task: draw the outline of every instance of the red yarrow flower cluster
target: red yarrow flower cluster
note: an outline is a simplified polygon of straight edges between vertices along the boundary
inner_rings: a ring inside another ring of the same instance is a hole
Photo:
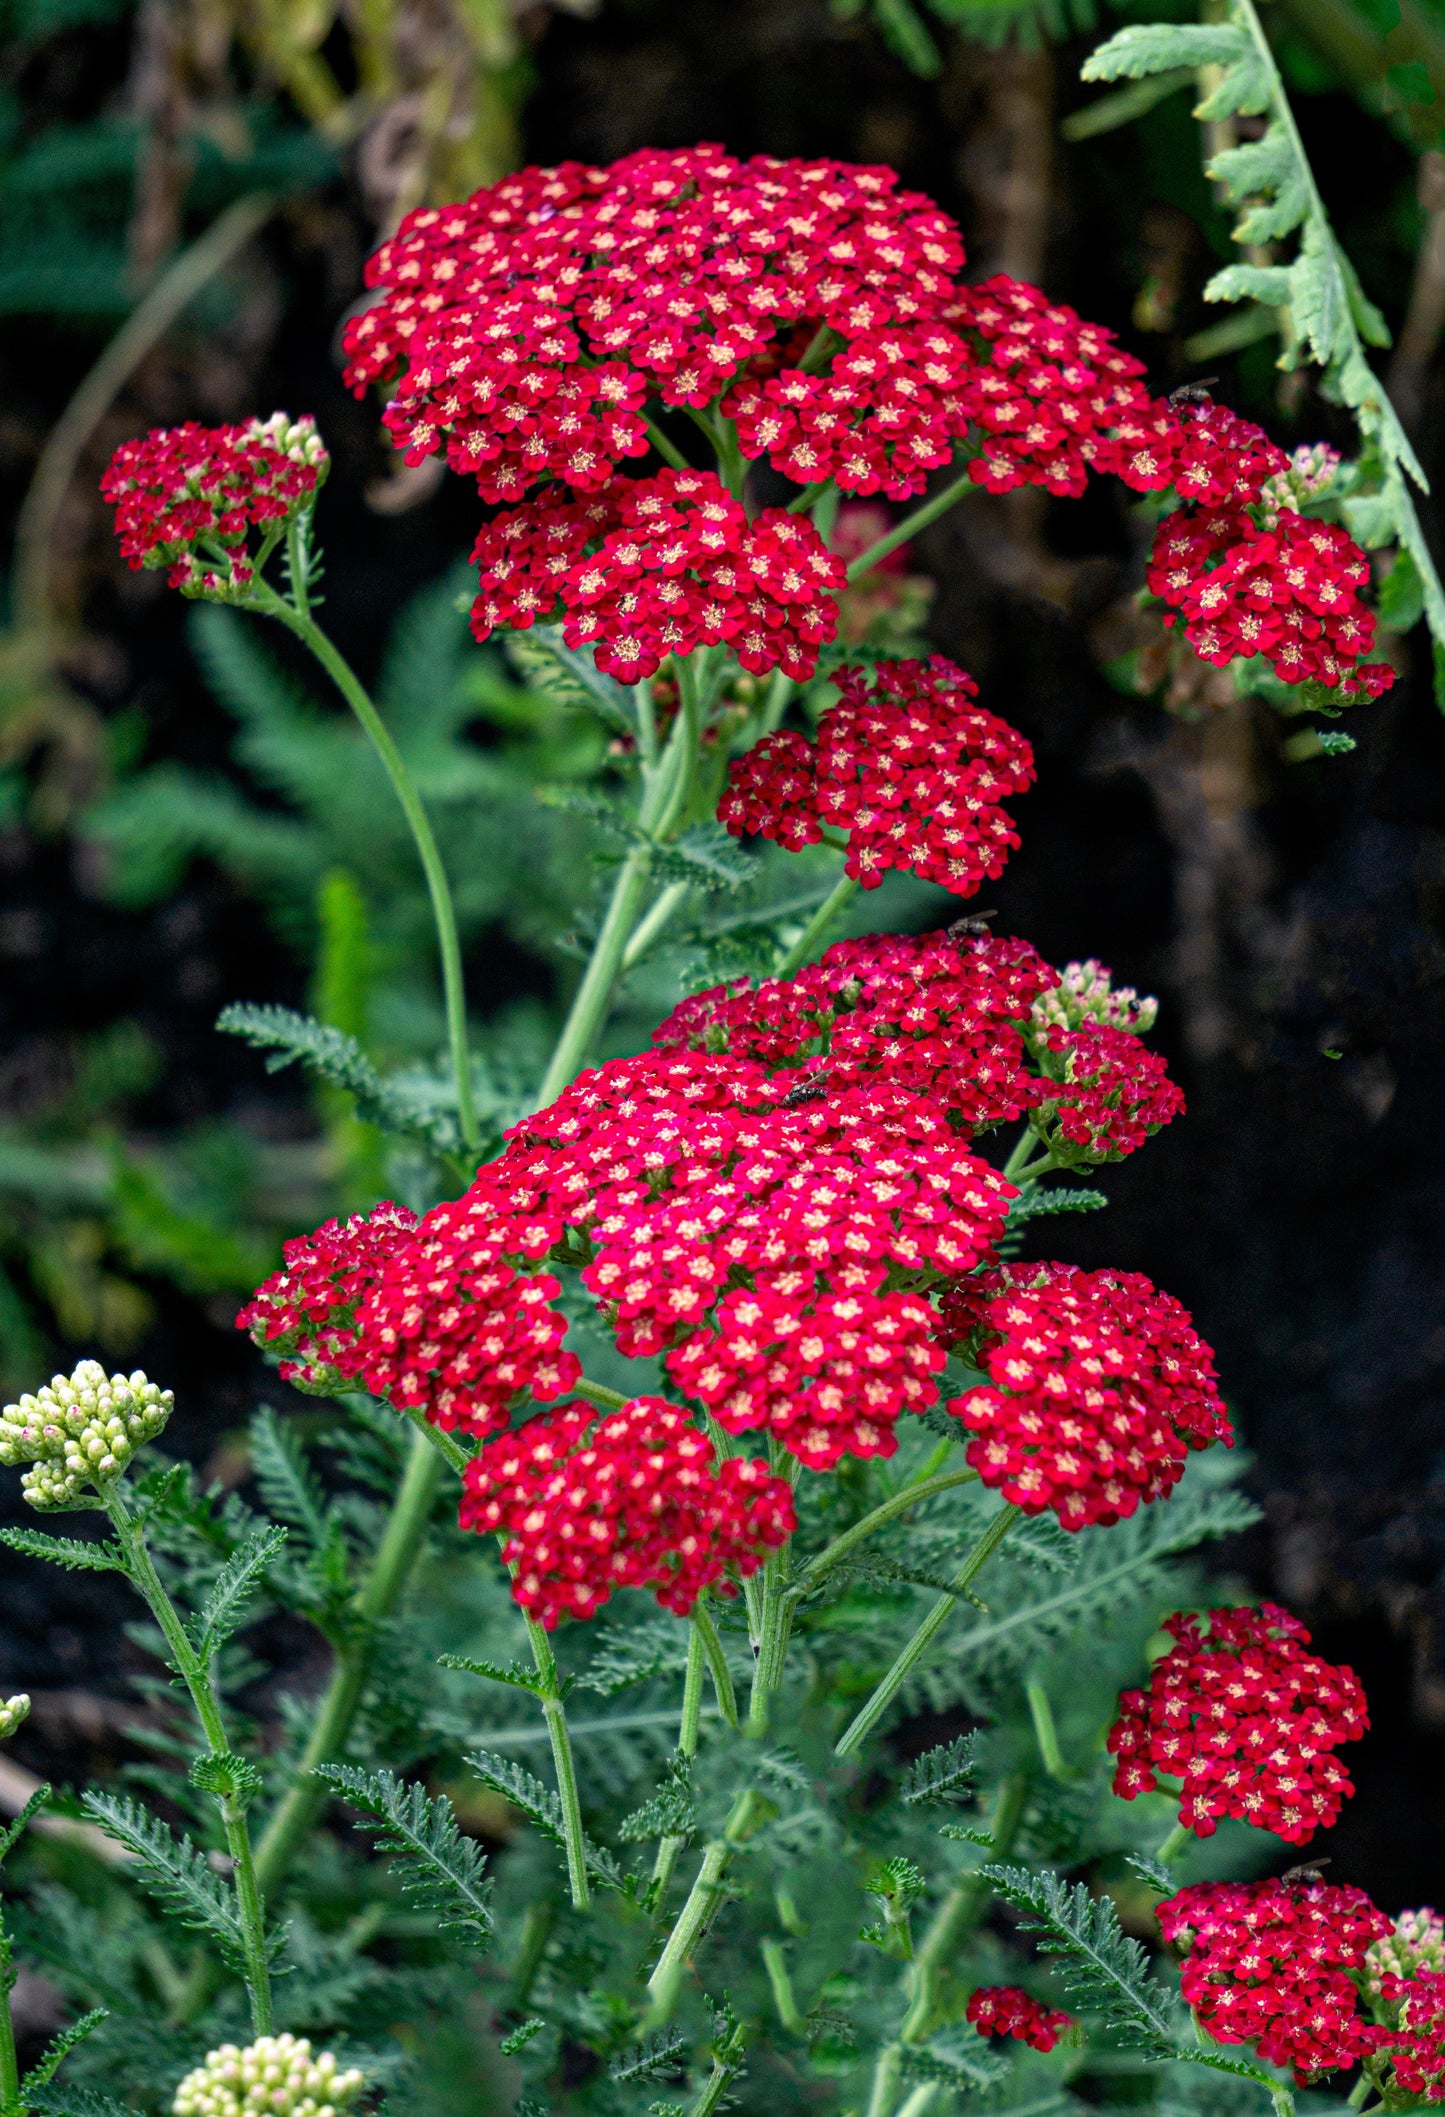
[[[1177,410],[1169,404],[1150,400],[1131,406],[1117,423],[1109,439],[1091,448],[1093,468],[1114,473],[1135,491],[1154,492],[1172,488],[1183,502],[1206,508],[1240,506],[1258,500],[1267,481],[1287,471],[1289,458],[1254,424],[1213,403]]]
[[[330,464],[311,419],[291,422],[283,412],[268,419],[208,429],[191,421],[174,429],[157,429],[118,448],[101,480],[101,495],[116,507],[116,533],[131,569],[169,567],[169,585],[191,595],[221,598],[243,594],[254,580],[255,566],[246,546],[250,530],[282,524],[312,502]]]
[[[808,410],[808,432],[863,453],[853,490],[921,490],[924,473],[947,456],[937,439],[941,393],[966,350],[950,331],[929,328],[947,305],[964,256],[953,221],[923,195],[899,189],[893,171],[832,162],[740,159],[713,145],[678,151],[641,150],[607,167],[530,168],[474,195],[470,201],[411,214],[368,264],[381,298],[347,327],[348,378],[358,390],[407,370],[385,420],[412,462],[444,445],[452,467],[477,476],[484,499],[512,502],[545,476],[585,492],[604,482],[625,458],[646,448],[643,400],[703,409],[748,371],[740,412],[780,368],[807,383],[818,405],[793,410],[793,426],[771,446],[804,469],[798,411]]]
[[[1392,2098],[1409,2095],[1431,2104],[1445,2100],[1445,1974],[1420,1969],[1409,1981],[1390,1974],[1384,1981],[1383,1997],[1398,2009],[1396,2027],[1388,2033],[1388,2052],[1391,2068],[1389,2085]]]
[[[972,894],[986,877],[997,877],[1019,838],[1000,802],[1026,788],[1035,777],[1031,745],[1008,724],[976,705],[977,685],[943,655],[928,660],[882,663],[871,673],[850,666],[835,674],[841,700],[822,714],[816,746],[789,732],[766,737],[734,764],[717,816],[734,836],[754,831],[794,849],[820,841],[825,825],[849,834],[845,870],[865,888],[877,887],[889,869],[909,869],[959,895]]]
[[[589,1619],[618,1588],[653,1588],[662,1607],[685,1617],[703,1589],[733,1574],[749,1576],[793,1533],[797,1521],[791,1487],[760,1459],[733,1458],[717,1463],[712,1443],[678,1407],[658,1398],[637,1398],[602,1417],[590,1405],[566,1404],[486,1443],[466,1469],[460,1517],[462,1528],[504,1535],[503,1559],[514,1569],[514,1598],[550,1630],[565,1616]]]
[[[1341,527],[1284,511],[1270,529],[1261,529],[1244,509],[1182,509],[1166,517],[1157,530],[1147,578],[1149,588],[1168,605],[1168,624],[1181,619],[1185,635],[1199,657],[1220,668],[1237,657],[1264,656],[1286,683],[1316,682],[1348,699],[1377,696],[1395,680],[1388,664],[1361,661],[1373,644],[1376,621],[1357,593],[1370,577],[1367,557]]]
[[[524,1391],[544,1402],[561,1395],[581,1374],[575,1355],[561,1348],[567,1320],[550,1305],[562,1289],[553,1275],[521,1269],[544,1256],[563,1233],[560,1216],[539,1206],[537,1189],[497,1162],[481,1170],[464,1199],[435,1207],[419,1221],[393,1204],[287,1245],[283,1270],[265,1283],[236,1320],[262,1344],[285,1351],[282,1376],[318,1390],[359,1384],[400,1408],[418,1410],[435,1424],[480,1436],[505,1428],[513,1402]]]
[[[1016,1985],[977,1988],[969,1997],[965,2011],[967,2020],[983,2035],[1015,2038],[1041,2053],[1051,2051],[1059,2039],[1074,2026],[1073,2017],[1064,2010],[1047,2008]]]
[[[1116,1522],[1173,1489],[1190,1452],[1233,1437],[1217,1388],[1213,1360],[1182,1305],[1138,1274],[1095,1271],[1053,1263],[991,1270],[956,1292],[944,1329],[957,1336],[971,1311],[977,1336],[975,1359],[991,1379],[946,1405],[973,1433],[966,1455],[984,1483],[1030,1514],[1052,1509],[1066,1530]]]
[[[592,1247],[582,1274],[629,1356],[664,1354],[670,1376],[733,1433],[766,1427],[811,1468],[829,1468],[843,1454],[891,1455],[898,1415],[935,1402],[942,1359],[930,1306],[919,1294],[886,1289],[891,1267],[965,1272],[991,1254],[1015,1190],[968,1150],[939,1113],[903,1091],[875,1084],[794,1108],[758,1065],[708,1053],[674,1050],[611,1063],[581,1078],[557,1103],[518,1126],[510,1151],[546,1172],[553,1199]]]
[[[1107,1024],[1087,1023],[1074,1030],[1051,1025],[1033,1040],[1049,1083],[1041,1099],[1040,1125],[1062,1161],[1102,1162],[1125,1158],[1186,1107],[1182,1091],[1169,1075],[1165,1059],[1145,1047],[1134,1032]]]
[[[1179,1820],[1198,1837],[1212,1836],[1221,1817],[1239,1818],[1299,1845],[1337,1819],[1343,1799],[1354,1791],[1349,1774],[1331,1753],[1343,1742],[1358,1739],[1369,1726],[1363,1691],[1353,1671],[1306,1652],[1311,1635],[1301,1623],[1276,1604],[1211,1610],[1207,1636],[1198,1617],[1178,1612],[1163,1623],[1176,1644],[1154,1664],[1147,1689],[1126,1691],[1106,1746],[1118,1758],[1113,1790],[1127,1800],[1156,1788],[1160,1773],[1183,1781]]]
[[[665,658],[726,642],[746,669],[758,674],[780,667],[799,681],[813,674],[819,649],[837,635],[836,591],[845,581],[842,561],[830,555],[812,522],[779,508],[763,510],[753,521],[712,472],[668,470],[646,480],[618,480],[584,502],[547,494],[523,508],[497,516],[482,530],[472,554],[482,585],[470,618],[473,634],[483,641],[501,624],[524,629],[538,620],[560,617],[569,646],[593,646],[598,667],[626,683],[653,674]]]
[[[1056,985],[1056,974],[1027,942],[1011,938],[943,932],[922,936],[875,936],[837,943],[790,979],[766,979],[754,989],[746,978],[686,999],[654,1032],[655,1045],[729,1053],[767,1068],[792,1071],[792,1093],[818,1095],[885,1081],[940,1108],[971,1130],[1017,1117],[1049,1091],[1028,1069],[1024,1030],[1036,1001]]]
[[[1369,1944],[1390,1930],[1390,1922],[1361,1889],[1302,1879],[1207,1883],[1187,1888],[1157,1907],[1163,1937],[1187,1951],[1181,1974],[1181,1992],[1208,2034],[1223,2043],[1250,2044],[1269,2062],[1293,2067],[1301,2084],[1318,2073],[1349,2067],[1387,2042],[1391,2033],[1361,2019],[1353,1973],[1363,1965]]]
[[[960,393],[960,419],[983,437],[981,449],[969,467],[973,480],[995,494],[1032,484],[1061,497],[1082,495],[1096,454],[1123,417],[1152,403],[1140,380],[1143,364],[1119,349],[1109,331],[1081,320],[1070,307],[1052,302],[1038,289],[1000,274],[978,285],[956,289],[949,314],[955,327],[969,334],[979,356]]]

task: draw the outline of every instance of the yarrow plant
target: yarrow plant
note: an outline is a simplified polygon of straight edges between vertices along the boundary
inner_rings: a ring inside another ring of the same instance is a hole
[[[222,1026],[326,1078],[396,1142],[391,1196],[296,1236],[237,1318],[286,1385],[326,1401],[307,1423],[258,1413],[249,1447],[264,1512],[139,1455],[173,1414],[171,1393],[85,1362],[0,1415],[0,1453],[35,1508],[104,1511],[104,1540],[9,1533],[36,1557],[118,1573],[144,1600],[169,1674],[152,1748],[190,1756],[161,1816],[104,1788],[47,1821],[79,1859],[105,1834],[156,1913],[129,1908],[90,1991],[56,1883],[36,1890],[21,1929],[87,2012],[23,2078],[5,2016],[0,2117],[61,2110],[50,2077],[66,2059],[78,2116],[464,2108],[703,2117],[727,2104],[916,2117],[982,2088],[998,2116],[1111,2100],[1121,2042],[1170,2082],[1221,2073],[1288,2113],[1293,2084],[1359,2065],[1391,2110],[1436,2097],[1444,2075],[1438,1934],[1425,1913],[1396,1931],[1358,1889],[1304,1875],[1176,1882],[1198,1836],[1247,1869],[1333,1821],[1352,1784],[1333,1752],[1368,1726],[1359,1684],[1276,1605],[1198,1614],[1180,1555],[1253,1519],[1229,1485],[1233,1429],[1211,1352],[1182,1303],[1143,1275],[1052,1259],[1034,1224],[1106,1203],[1086,1179],[1143,1149],[1185,1102],[1149,1035],[1159,1010],[1095,959],[1059,966],[959,906],[1004,869],[1036,766],[1030,745],[947,657],[838,651],[841,599],[968,492],[1033,486],[1062,498],[1112,476],[1156,514],[1150,590],[1205,658],[1263,657],[1306,709],[1379,693],[1364,555],[1326,511],[1338,468],[1327,449],[1293,457],[1220,406],[1161,403],[1108,332],[1008,278],[969,285],[954,224],[885,169],[696,149],[524,171],[457,205],[413,212],[367,267],[373,298],[345,327],[350,378],[413,464],[439,452],[479,493],[472,634],[551,704],[602,722],[608,759],[593,790],[547,788],[610,847],[574,938],[585,959],[549,1058],[516,1093],[472,1042],[451,891],[423,801],[381,713],[317,621],[315,516],[327,455],[309,420],[157,433],[121,448],[105,480],[126,557],[183,591],[275,619],[318,658],[371,739],[410,827],[435,916],[450,1075],[383,1078],[354,1039],[278,1008],[230,1008]],[[235,1634],[265,1612],[320,1631],[331,1674],[279,1715]],[[1146,1880],[1197,2032],[1111,1902]],[[608,1028],[622,984],[640,965],[673,1002],[642,1049]],[[909,878],[922,932],[836,935],[889,878]],[[439,2084],[435,2052],[470,2037],[463,2101]],[[869,537],[839,536],[838,499],[874,505]],[[1145,1645],[1161,1618],[1174,1642],[1139,1687]]]

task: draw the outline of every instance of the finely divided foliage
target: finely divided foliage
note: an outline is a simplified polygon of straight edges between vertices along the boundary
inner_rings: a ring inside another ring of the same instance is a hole
[[[1182,1305],[1143,1276],[1047,1259],[1049,1223],[1108,1202],[1090,1182],[1183,1114],[1183,1094],[1145,1040],[1158,1009],[1094,960],[1059,966],[957,906],[1006,864],[1034,753],[945,657],[835,651],[843,599],[922,526],[977,488],[1077,495],[1106,475],[1140,498],[1155,524],[1146,587],[1176,645],[1327,716],[1385,689],[1360,546],[1396,537],[1439,616],[1401,473],[1411,465],[1358,356],[1370,321],[1325,224],[1248,0],[1218,26],[1124,31],[1095,71],[1215,68],[1211,110],[1272,112],[1265,138],[1221,159],[1251,242],[1303,232],[1297,262],[1217,288],[1283,302],[1368,435],[1360,465],[1295,456],[1217,404],[1160,402],[1108,332],[1007,277],[973,285],[949,217],[884,169],[687,149],[522,173],[454,206],[411,213],[367,269],[376,298],[346,326],[351,382],[391,390],[383,421],[414,463],[436,451],[477,485],[476,689],[515,725],[584,728],[590,769],[527,786],[594,859],[566,946],[583,963],[550,1055],[469,1022],[454,881],[430,815],[496,793],[500,768],[466,748],[452,651],[413,625],[379,708],[315,619],[317,507],[328,458],[309,420],[182,428],[126,443],[106,476],[126,557],[207,604],[210,648],[235,672],[244,612],[283,624],[341,693],[408,835],[432,907],[449,1071],[389,1076],[359,1035],[277,1006],[231,1005],[218,1026],[315,1080],[367,1146],[337,1218],[296,1238],[237,1319],[292,1386],[330,1406],[251,1422],[246,1498],[131,1459],[159,1441],[171,1395],[88,1362],[0,1413],[0,1451],[36,1507],[103,1511],[104,1542],[8,1533],[32,1557],[120,1573],[150,1613],[149,1750],[130,1788],[30,1804],[23,1897],[0,1927],[6,1991],[19,1936],[76,2016],[27,2075],[0,2008],[0,2117],[498,2110],[662,2117],[806,2107],[837,2117],[1051,2116],[1082,2101],[1172,2109],[1195,2067],[1287,2112],[1292,2083],[1358,2064],[1390,2110],[1439,2097],[1445,1989],[1424,1912],[1398,1930],[1347,1884],[1190,1880],[1195,1835],[1243,1870],[1332,1820],[1351,1783],[1334,1752],[1368,1725],[1362,1692],[1285,1611],[1214,1610],[1203,1633],[1188,1554],[1252,1521],[1223,1454],[1235,1439],[1210,1352]],[[844,915],[887,880],[934,930],[833,937]],[[298,703],[283,686],[259,712],[260,748],[285,783]],[[837,515],[840,494],[920,504],[862,546]],[[1168,1612],[1175,1647],[1147,1673],[1146,1644]],[[279,1702],[261,1652],[298,1663]],[[1183,2004],[1148,1915],[1183,1957]]]

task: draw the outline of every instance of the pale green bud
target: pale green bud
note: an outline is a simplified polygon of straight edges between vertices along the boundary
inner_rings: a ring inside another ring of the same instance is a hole
[[[1093,1022],[1143,1035],[1154,1026],[1158,1015],[1158,999],[1139,996],[1132,987],[1113,988],[1109,970],[1095,959],[1066,964],[1058,986],[1034,1001],[1031,1012],[1034,1029],[1041,1031],[1056,1027],[1072,1030]]]
[[[1306,504],[1322,495],[1333,482],[1341,461],[1339,452],[1326,443],[1299,446],[1292,454],[1285,469],[1265,481],[1261,489],[1259,502],[1263,527],[1274,528],[1283,512],[1299,512]]]
[[[139,1448],[161,1432],[173,1408],[173,1393],[161,1390],[140,1371],[108,1376],[97,1361],[84,1360],[69,1377],[58,1375],[34,1394],[26,1394],[0,1412],[0,1465],[32,1464],[22,1480],[22,1494],[33,1505],[46,1509],[74,1505],[84,1484],[99,1485],[121,1474]]]
[[[329,466],[329,455],[322,441],[313,418],[305,416],[293,422],[286,413],[278,411],[265,420],[254,419],[248,423],[246,430],[248,438],[264,442],[297,461],[320,470],[323,478]]]
[[[1422,1969],[1436,1974],[1445,1969],[1445,1921],[1429,1905],[1403,1911],[1396,1919],[1393,1932],[1372,1944],[1366,1953],[1364,1971],[1365,1990],[1372,1999],[1380,1999],[1383,1978],[1390,1973],[1409,1981]]]
[[[310,2040],[284,2034],[261,2038],[243,2048],[228,2043],[211,2052],[179,2085],[172,2107],[174,2117],[250,2117],[250,2113],[264,2113],[266,2117],[334,2117],[353,2104],[364,2083],[359,2069],[341,2070],[331,2052],[313,2055]]]
[[[22,1692],[0,1702],[0,1741],[7,1740],[16,1733],[30,1712],[30,1697]]]

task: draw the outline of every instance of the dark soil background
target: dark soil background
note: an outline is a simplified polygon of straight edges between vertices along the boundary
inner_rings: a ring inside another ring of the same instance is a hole
[[[1189,1097],[1188,1115],[1107,1179],[1112,1211],[1058,1228],[1061,1254],[1145,1271],[1184,1301],[1217,1351],[1266,1521],[1225,1563],[1308,1620],[1326,1654],[1355,1663],[1369,1691],[1375,1728],[1352,1762],[1361,1792],[1323,1849],[1391,1910],[1445,1890],[1445,1140],[1445,724],[1431,697],[1424,635],[1396,644],[1401,682],[1350,720],[1354,755],[1288,764],[1281,722],[1197,691],[1180,713],[1114,689],[1100,668],[1127,635],[1140,558],[1127,515],[1103,492],[1070,506],[977,497],[923,539],[914,563],[939,583],[931,633],[1039,747],[1040,785],[1016,807],[1025,845],[989,900],[1054,961],[1095,954],[1163,1002],[1159,1040]],[[1183,350],[1225,233],[1198,171],[1198,136],[1179,97],[1140,126],[1067,148],[1058,136],[1088,40],[1030,51],[950,41],[939,80],[917,80],[863,24],[839,23],[819,0],[608,0],[594,17],[526,17],[535,81],[522,121],[528,158],[611,157],[636,146],[718,138],[737,150],[888,160],[960,216],[976,271],[1012,270],[1120,331],[1166,385],[1198,371]],[[66,588],[82,621],[62,670],[91,727],[142,714],[145,752],[225,770],[230,727],[188,664],[180,605],[114,560],[92,484],[108,447],[157,420],[314,409],[338,463],[323,509],[332,630],[363,669],[375,658],[387,617],[468,542],[476,508],[458,480],[405,513],[378,513],[365,496],[386,468],[373,410],[341,392],[332,345],[374,226],[351,167],[286,209],[255,247],[255,294],[221,342],[180,329],[136,372],[78,476],[60,529]],[[147,1136],[225,1115],[276,1141],[304,1136],[311,1120],[303,1092],[209,1029],[228,996],[302,1001],[305,981],[233,880],[200,866],[169,902],[134,913],[110,905],[79,818],[105,752],[50,730],[22,760],[28,795],[0,836],[0,1105],[13,1128],[39,1111],[79,1038],[126,1014],[160,1045],[167,1066],[131,1115]],[[1,1572],[0,1686],[31,1688],[41,1704],[23,1758],[76,1773],[78,1695],[120,1692],[125,1617],[103,1586],[7,1561]],[[1339,85],[1319,78],[1300,110],[1324,189],[1370,290],[1398,328],[1407,307],[1418,218],[1411,151]],[[143,1275],[153,1319],[126,1358],[175,1386],[188,1412],[182,1442],[205,1461],[266,1379],[227,1319],[228,1304]],[[34,314],[10,322],[0,356],[0,477],[13,510],[45,435],[105,334]],[[130,62],[122,26],[75,30],[12,71],[28,123],[92,117]],[[1335,412],[1275,373],[1269,346],[1217,360],[1217,393],[1291,442],[1339,432]],[[469,979],[480,1012],[552,977],[500,936],[473,950]],[[1439,384],[1430,349],[1392,377],[1429,468],[1443,474]],[[1139,327],[1144,282],[1161,287],[1152,331]],[[93,1351],[50,1325],[57,1358]]]

